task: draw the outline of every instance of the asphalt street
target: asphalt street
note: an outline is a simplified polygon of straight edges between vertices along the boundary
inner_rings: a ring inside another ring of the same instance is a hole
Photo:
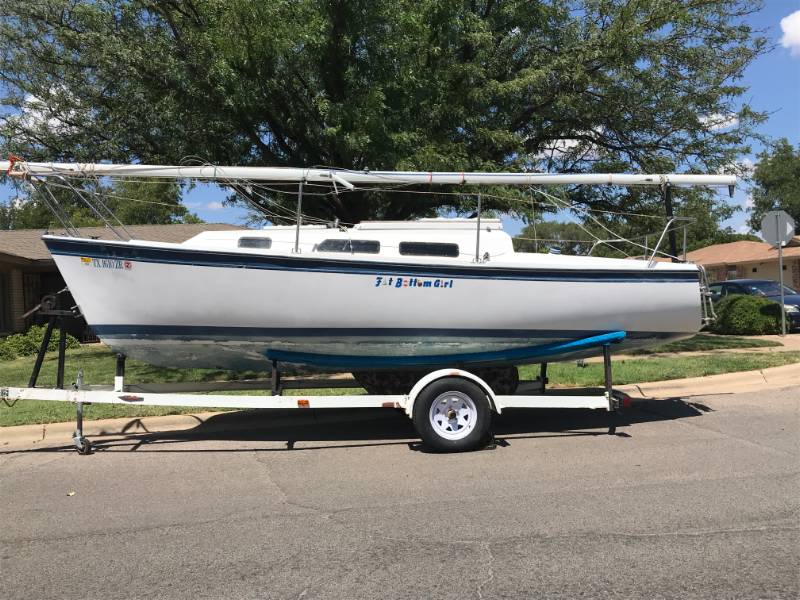
[[[97,437],[97,453],[80,457],[70,447],[12,448],[0,452],[0,598],[384,598],[798,598],[800,594],[800,388],[769,392],[641,402],[622,416],[612,432],[603,413],[559,411],[510,411],[495,421],[498,447],[461,455],[433,455],[418,448],[408,419],[393,410],[224,414],[188,433]]]

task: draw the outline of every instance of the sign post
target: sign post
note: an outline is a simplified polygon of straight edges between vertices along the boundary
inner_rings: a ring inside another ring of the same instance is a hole
[[[783,266],[783,246],[793,238],[795,231],[795,222],[785,211],[779,210],[771,211],[764,216],[761,222],[761,234],[764,240],[771,244],[776,245],[778,249],[780,297],[782,324],[782,336],[786,336],[786,316],[784,299]]]

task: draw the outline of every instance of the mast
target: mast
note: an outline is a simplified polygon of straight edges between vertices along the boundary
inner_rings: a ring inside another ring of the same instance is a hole
[[[735,175],[665,174],[562,174],[519,172],[490,173],[484,172],[362,171],[328,168],[252,167],[204,165],[198,166],[92,163],[55,163],[16,161],[0,161],[0,171],[6,171],[12,177],[59,177],[68,176],[191,179],[224,182],[235,181],[306,182],[339,184],[349,189],[359,185],[425,184],[430,185],[476,185],[480,186],[501,185],[533,186],[540,185],[591,185],[648,186],[678,185],[699,186],[735,186]]]

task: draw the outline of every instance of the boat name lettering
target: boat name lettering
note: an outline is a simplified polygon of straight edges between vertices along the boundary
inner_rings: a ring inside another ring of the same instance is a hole
[[[435,288],[444,289],[453,287],[453,279],[442,279],[438,278],[434,279],[428,278],[410,277],[396,276],[380,275],[375,277],[375,282],[374,287],[379,287],[386,286],[396,288]]]
[[[133,267],[131,261],[119,259],[98,258],[88,257],[80,257],[81,263],[85,266],[91,266],[95,268],[102,269],[129,270]]]

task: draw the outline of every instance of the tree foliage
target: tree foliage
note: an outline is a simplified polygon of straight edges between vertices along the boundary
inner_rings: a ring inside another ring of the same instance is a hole
[[[564,254],[585,254],[597,240],[610,240],[624,238],[631,243],[603,243],[595,246],[592,253],[599,256],[643,256],[652,252],[662,234],[667,223],[660,196],[645,188],[635,188],[628,191],[626,210],[620,210],[610,198],[594,204],[597,209],[587,209],[579,199],[588,190],[580,189],[569,192],[550,190],[552,201],[544,200],[535,203],[536,209],[529,223],[515,239],[515,249],[527,252],[546,252],[554,246]],[[741,209],[730,204],[717,193],[703,189],[675,188],[673,192],[675,215],[682,219],[671,226],[676,232],[678,255],[683,251],[683,229],[686,229],[686,252],[710,245],[741,240],[759,241],[755,236],[739,234],[729,227],[721,227],[721,223]],[[562,211],[555,216],[564,220],[569,212],[570,222],[544,220],[544,215],[558,208]],[[666,234],[658,248],[661,253],[670,253]]]
[[[82,182],[73,188],[61,183],[46,186],[39,184],[34,186],[27,184],[19,188],[19,195],[5,204],[0,203],[0,229],[38,229],[59,228],[61,224],[53,209],[56,204],[68,217],[71,224],[77,227],[105,225],[105,220],[94,210],[98,210],[107,219],[109,215],[97,205],[101,202],[125,225],[146,224],[191,223],[203,222],[181,203],[181,186],[177,182],[164,180],[117,180],[110,185],[99,182]],[[91,201],[94,209],[84,202],[81,195]],[[112,219],[113,226],[118,223]]]
[[[107,160],[176,163],[191,155],[219,164],[310,166],[325,165],[356,169],[616,171],[692,170],[715,172],[735,161],[762,116],[742,101],[741,74],[766,45],[742,20],[760,5],[746,0],[538,0],[181,0],[29,0],[4,4],[0,24],[0,76],[7,92],[1,103],[12,110],[0,124],[1,146],[31,159]],[[474,209],[473,196],[356,193],[309,198],[305,213],[352,222],[371,217],[400,219],[436,213],[442,206],[462,212]],[[629,206],[639,201],[640,193],[608,192],[577,197],[590,205]],[[513,193],[510,200],[493,200],[488,207],[527,212]],[[272,198],[289,206],[294,199],[278,194]]]
[[[528,252],[547,253],[555,249],[559,253],[567,255],[585,255],[591,248],[595,239],[588,234],[580,224],[573,222],[537,221],[527,225],[514,240],[515,251]]]
[[[753,177],[754,186],[752,191],[753,207],[750,220],[750,225],[752,229],[757,231],[761,229],[761,221],[765,214],[772,210],[784,210],[794,219],[796,224],[800,227],[800,146],[795,150],[786,138],[779,140],[769,149],[759,154]]]

